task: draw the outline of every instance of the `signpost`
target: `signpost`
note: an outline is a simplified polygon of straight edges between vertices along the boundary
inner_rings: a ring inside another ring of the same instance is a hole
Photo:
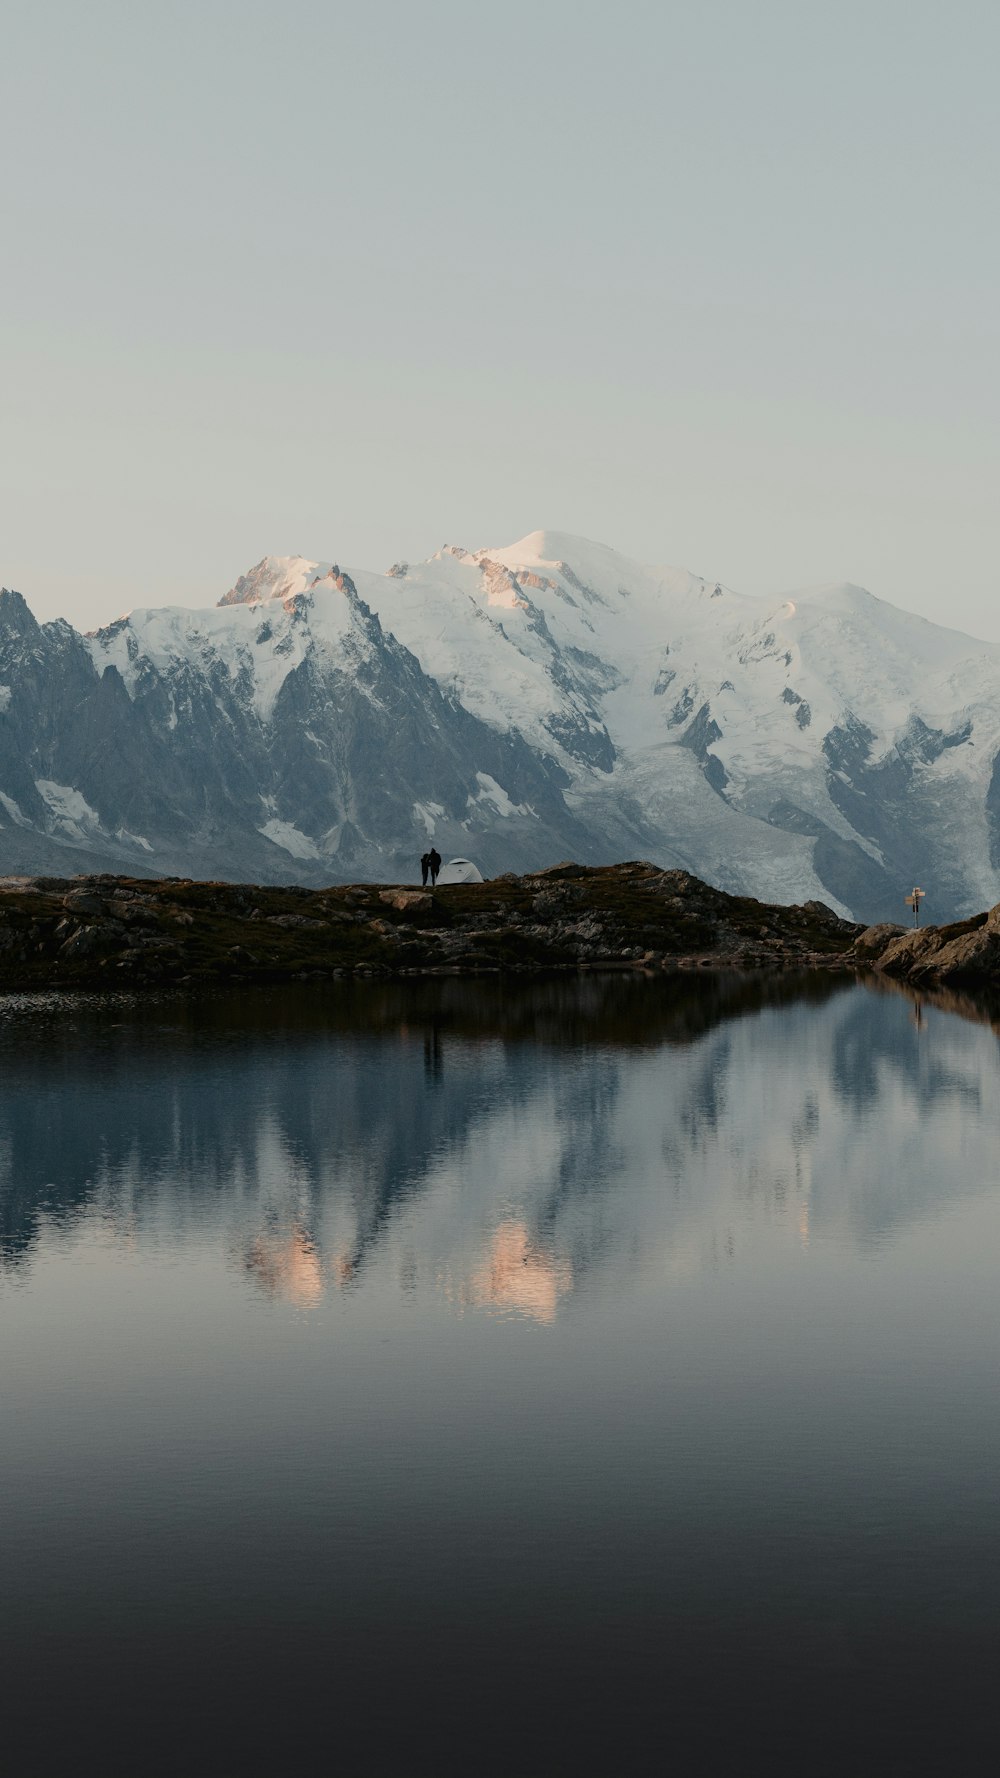
[[[919,916],[920,902],[925,896],[925,890],[915,886],[905,898],[906,904],[912,907],[914,928],[919,925]]]

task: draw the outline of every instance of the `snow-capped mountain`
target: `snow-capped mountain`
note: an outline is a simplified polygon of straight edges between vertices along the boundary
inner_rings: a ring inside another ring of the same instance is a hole
[[[426,843],[476,858],[485,874],[539,866],[570,855],[588,863],[639,855],[686,868],[725,888],[788,901],[819,897],[860,918],[899,917],[905,891],[919,880],[932,918],[952,917],[1000,900],[1000,649],[925,622],[848,585],[822,588],[764,603],[682,570],[646,567],[608,548],[550,531],[498,550],[446,548],[427,562],[378,574],[295,557],[266,557],[209,610],[139,610],[86,637],[61,622],[39,626],[18,593],[0,594],[0,867],[9,871],[108,868],[280,881],[410,877]]]

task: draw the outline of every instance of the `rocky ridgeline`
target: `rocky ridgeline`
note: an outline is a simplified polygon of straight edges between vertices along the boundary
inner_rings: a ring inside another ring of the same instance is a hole
[[[427,890],[366,884],[318,890],[171,879],[152,881],[108,876],[0,878],[0,984],[4,987],[162,985],[320,977],[709,967],[748,970],[783,968],[869,969],[917,984],[978,985],[1000,980],[1000,908],[955,926],[914,931],[886,925],[861,929],[818,901],[785,908],[725,894],[681,870],[663,871],[645,862],[593,868],[566,863],[527,875],[509,874],[485,883]]]
[[[311,975],[510,972],[562,969],[711,966],[745,968],[827,965],[841,961],[860,930],[818,902],[784,909],[716,891],[683,871],[662,871],[649,863],[631,863],[598,869],[565,864],[525,876],[510,874],[482,884],[419,889],[364,884],[318,890],[168,879],[151,881],[106,875],[71,878],[0,878],[0,984],[10,987],[196,983],[218,979],[275,981]]]

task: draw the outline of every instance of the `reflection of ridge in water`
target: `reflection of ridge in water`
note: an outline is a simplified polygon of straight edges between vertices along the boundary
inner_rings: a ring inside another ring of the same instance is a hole
[[[297,1307],[311,1307],[321,1299],[324,1286],[320,1259],[315,1245],[301,1229],[295,1228],[285,1235],[258,1235],[251,1243],[243,1260],[248,1274],[269,1297],[286,1299]]]
[[[40,1244],[50,1248],[92,1217],[122,1240],[221,1241],[262,1293],[306,1307],[319,1301],[325,1284],[360,1290],[382,1265],[398,1277],[404,1240],[410,1290],[447,1279],[452,1301],[550,1320],[568,1290],[621,1287],[635,1255],[658,1254],[664,1270],[699,1252],[736,1252],[727,1232],[736,1211],[788,1222],[813,1244],[832,1229],[862,1245],[904,1226],[983,1173],[972,1164],[955,1180],[956,1118],[965,1144],[993,1131],[997,1048],[991,1030],[942,1012],[926,995],[919,1042],[909,1022],[911,997],[833,982],[698,977],[696,981],[396,984],[359,993],[209,1003],[200,1022],[186,1003],[0,1002],[0,1267],[20,1268]]]
[[[997,1045],[992,1031],[926,1005],[919,1034],[902,994],[698,981],[413,989],[205,1007],[201,1024],[178,1002],[110,1010],[65,1000],[0,1017],[0,1256],[20,1280],[0,1275],[0,1379],[9,1435],[0,1448],[0,1657],[6,1682],[3,1745],[17,1772],[131,1771],[177,1777],[194,1731],[205,1770],[271,1775],[301,1746],[332,1747],[348,1772],[641,1771],[661,1746],[684,1772],[738,1770],[752,1744],[776,1766],[853,1774],[923,1771],[926,1739],[908,1701],[948,1698],[936,1772],[992,1770],[989,1757],[955,1760],[955,1725],[980,1695],[988,1739],[1000,1608],[994,1355],[1000,1341]],[[851,1717],[860,1732],[832,1749],[837,1724]]]
[[[551,1324],[555,1319],[559,1299],[573,1287],[572,1266],[568,1260],[552,1258],[533,1239],[524,1222],[508,1218],[497,1227],[492,1237],[487,1255],[474,1270],[468,1281],[456,1290],[446,1280],[444,1293],[464,1306],[482,1306],[502,1312],[517,1312],[543,1324]]]

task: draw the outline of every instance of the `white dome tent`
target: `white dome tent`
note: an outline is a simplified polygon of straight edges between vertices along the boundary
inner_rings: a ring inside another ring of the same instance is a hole
[[[451,885],[481,883],[484,879],[475,864],[467,858],[454,858],[443,864],[437,879],[438,885]]]

